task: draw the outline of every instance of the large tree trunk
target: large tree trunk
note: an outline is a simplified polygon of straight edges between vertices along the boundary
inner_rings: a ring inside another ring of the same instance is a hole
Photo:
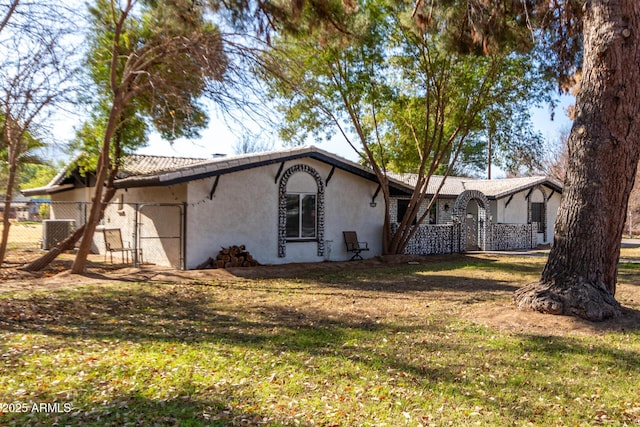
[[[66,251],[73,249],[75,245],[84,232],[85,226],[83,225],[77,229],[69,236],[64,240],[48,251],[40,257],[21,268],[23,270],[33,272],[42,270],[58,257],[61,254]]]
[[[116,94],[114,99],[106,129],[97,165],[96,178],[96,183],[89,216],[85,225],[80,244],[74,261],[71,270],[72,274],[81,274],[85,271],[87,259],[91,249],[94,234],[99,222],[101,219],[105,209],[103,197],[103,188],[107,179],[109,170],[113,170],[110,163],[110,151],[111,141],[117,129],[121,113],[124,107],[124,101]]]
[[[629,195],[634,183],[640,148],[640,2],[636,0],[587,1],[584,23],[584,54],[583,77],[576,104],[576,117],[569,139],[569,162],[559,214],[555,226],[554,244],[539,282],[528,285],[516,292],[514,299],[518,307],[531,308],[545,313],[573,315],[597,322],[621,314],[621,307],[614,297],[621,241]]]

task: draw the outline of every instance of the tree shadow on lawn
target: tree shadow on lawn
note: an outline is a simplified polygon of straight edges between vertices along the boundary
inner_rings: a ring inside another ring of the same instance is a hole
[[[195,291],[184,293],[176,292],[169,287],[160,294],[154,292],[112,289],[107,293],[82,293],[74,292],[72,297],[66,297],[66,290],[57,291],[57,298],[42,293],[19,298],[0,300],[0,330],[16,333],[38,333],[66,339],[123,339],[139,342],[151,341],[168,342],[232,342],[260,347],[273,342],[286,342],[290,335],[304,335],[319,330],[329,330],[334,333],[322,336],[336,342],[342,339],[340,331],[349,330],[373,331],[386,328],[374,319],[354,314],[347,317],[335,318],[328,313],[282,305],[288,301],[284,297],[277,302],[264,303],[247,299],[239,301],[219,300],[216,295],[207,293],[208,287],[194,284],[181,286]]]
[[[445,292],[450,293],[475,293],[479,295],[486,293],[502,293],[506,295],[515,291],[519,286],[506,281],[468,277],[437,275],[422,275],[420,271],[407,271],[403,276],[393,275],[386,277],[379,277],[371,279],[366,275],[362,275],[351,277],[346,280],[338,278],[325,277],[317,279],[325,286],[338,289],[391,293],[396,294],[411,294],[420,293],[424,294]]]
[[[247,289],[267,294],[317,297],[317,299],[339,297],[349,299],[362,300],[413,301],[417,298],[424,300],[426,304],[442,298],[448,303],[460,302],[467,304],[494,299],[498,297],[507,297],[519,287],[501,281],[460,277],[456,278],[449,276],[422,276],[417,274],[404,276],[401,280],[396,278],[371,280],[364,278],[351,280],[343,282],[326,277],[324,281],[316,280],[308,280],[298,286],[290,286],[284,289],[270,286],[270,282],[266,281],[261,285],[218,284],[214,286],[231,289],[237,289],[243,286]]]
[[[399,256],[375,258],[361,261],[291,264],[284,266],[262,266],[255,268],[233,268],[229,270],[234,276],[252,280],[289,279],[316,282],[333,288],[404,293],[412,291],[447,290],[472,292],[493,291],[514,292],[521,284],[513,285],[508,281],[483,277],[490,276],[495,272],[526,275],[539,274],[543,265],[513,262],[503,263],[500,259],[453,254],[444,256]],[[476,269],[472,277],[442,274],[438,275],[432,273]]]
[[[85,351],[87,339],[95,342],[148,344],[162,343],[213,344],[199,350],[217,352],[229,345],[271,354],[273,360],[294,365],[302,372],[314,371],[303,362],[310,357],[334,359],[335,370],[345,369],[345,375],[362,375],[339,364],[361,364],[385,377],[392,370],[405,373],[423,389],[435,384],[446,384],[469,393],[470,406],[475,399],[484,400],[486,406],[525,419],[534,419],[538,410],[533,400],[527,403],[509,401],[507,397],[490,400],[488,395],[476,395],[478,378],[460,372],[482,372],[486,390],[505,396],[505,388],[518,396],[527,373],[537,371],[541,360],[548,358],[559,367],[566,365],[565,355],[597,356],[600,363],[613,368],[620,366],[630,375],[640,374],[640,356],[635,352],[604,344],[588,344],[578,338],[564,337],[516,336],[502,347],[477,350],[477,345],[490,338],[486,331],[464,338],[465,334],[474,334],[474,330],[452,330],[448,321],[406,325],[395,324],[358,314],[335,316],[330,312],[283,299],[272,302],[220,300],[220,294],[210,294],[211,287],[199,285],[155,286],[155,292],[135,288],[123,289],[113,288],[106,292],[59,291],[52,295],[37,294],[20,299],[0,300],[0,330],[8,332],[43,334],[56,338],[55,342],[39,346],[33,353],[74,348]],[[188,425],[191,415],[195,425],[236,425],[257,423],[263,418],[249,397],[221,395],[214,389],[215,398],[197,400],[207,390],[197,389],[198,396],[165,400],[148,399],[137,394],[118,396],[108,403],[114,411],[83,407],[76,416],[61,414],[59,424],[104,425],[103,420],[123,421],[114,414],[132,415],[133,411],[149,415],[155,425]],[[503,358],[502,354],[534,355],[528,359],[520,359],[520,376],[491,378],[488,374],[494,369],[508,372],[512,358]],[[557,381],[546,387],[550,398],[564,388],[563,378],[557,376]],[[7,354],[6,361],[17,366],[20,358],[31,355],[25,351]],[[85,394],[91,394],[100,381],[99,377],[83,385]],[[580,390],[568,388],[564,395],[579,394]],[[388,349],[383,342],[387,339],[396,343]],[[452,360],[446,355],[467,355]],[[410,336],[412,341],[402,342],[403,336]],[[285,423],[285,416],[274,423]],[[233,406],[239,402],[246,407]]]
[[[379,317],[353,313],[337,315],[323,309],[292,305],[284,298],[275,303],[245,300],[229,305],[206,293],[207,288],[200,285],[186,285],[201,292],[193,294],[182,294],[170,291],[160,295],[151,292],[111,289],[108,294],[76,294],[71,298],[64,297],[66,290],[58,291],[57,298],[41,294],[20,298],[0,300],[0,330],[18,334],[25,333],[42,334],[68,341],[67,346],[82,348],[84,340],[125,340],[133,342],[188,343],[208,343],[235,344],[277,352],[285,350],[308,352],[312,354],[324,354],[328,351],[333,352],[333,347],[339,348],[354,335],[372,333],[395,334],[399,332],[410,333],[425,326],[390,325],[380,321]],[[431,334],[441,330],[440,325],[429,325]],[[47,346],[43,343],[37,349],[46,350]],[[58,346],[61,341],[56,341],[51,348]]]
[[[51,295],[37,294],[22,299],[0,300],[0,330],[18,334],[43,334],[56,339],[52,342],[39,343],[35,352],[55,352],[62,348],[83,351],[87,350],[87,340],[97,343],[129,342],[141,344],[164,344],[183,343],[197,345],[206,344],[239,346],[276,355],[298,353],[316,357],[341,358],[386,372],[389,367],[410,373],[422,379],[441,379],[456,376],[446,367],[437,367],[411,362],[410,353],[417,350],[409,347],[406,354],[400,355],[374,347],[388,337],[391,341],[398,334],[420,334],[423,330],[426,335],[448,334],[447,321],[437,322],[425,320],[415,324],[392,323],[392,319],[348,312],[336,315],[328,308],[309,307],[298,303],[291,305],[286,298],[279,298],[277,303],[243,300],[232,306],[207,292],[208,287],[199,285],[181,285],[195,292],[174,292],[169,288],[161,294],[129,289],[110,289],[108,293],[74,292],[72,297],[64,297],[71,291],[59,290],[54,299]],[[422,350],[429,352],[467,352],[456,343],[438,343],[437,348],[426,339],[420,345]],[[30,356],[26,346],[24,350],[9,354],[14,363],[22,357]],[[351,343],[372,340],[376,343],[364,346]],[[305,357],[292,361],[307,369],[302,362]]]
[[[640,354],[635,351],[622,349],[614,344],[600,341],[595,342],[577,337],[526,335],[517,335],[502,352],[511,356],[495,360],[488,354],[484,366],[471,362],[468,371],[481,371],[481,387],[468,376],[464,390],[471,401],[479,402],[484,411],[491,411],[503,414],[510,420],[534,421],[555,413],[557,418],[566,418],[566,411],[578,413],[581,423],[590,419],[596,424],[634,425],[640,422],[640,413],[630,411],[624,400],[634,394],[640,371]],[[595,394],[602,405],[585,408],[583,400],[593,399]],[[603,409],[607,416],[601,420],[596,419],[597,412]],[[605,392],[598,391],[605,384]]]
[[[399,333],[412,333],[423,326],[406,327],[381,323],[365,316],[351,316],[347,318],[332,318],[324,312],[275,304],[248,307],[242,315],[240,305],[230,310],[214,298],[208,299],[203,294],[193,295],[167,294],[160,296],[151,293],[112,289],[106,294],[74,294],[73,298],[64,298],[65,291],[59,291],[56,299],[42,294],[16,300],[0,300],[0,330],[20,334],[43,334],[56,339],[52,342],[40,343],[33,348],[12,349],[5,354],[6,366],[22,366],[21,360],[47,353],[51,355],[64,350],[73,350],[83,354],[82,360],[100,351],[101,346],[108,352],[114,352],[114,345],[127,347],[128,343],[139,344],[138,349],[147,345],[183,343],[191,344],[201,352],[223,353],[239,346],[254,353],[271,353],[271,359],[296,366],[298,370],[313,372],[315,368],[304,363],[309,357],[326,358],[338,364],[342,361],[365,366],[384,375],[390,369],[406,372],[421,379],[453,381],[455,374],[447,368],[413,364],[409,358],[377,348],[378,340],[364,347],[357,342],[372,340],[371,335],[392,337]],[[243,425],[256,423],[264,417],[251,411],[238,410],[234,405],[239,400],[248,405],[247,399],[227,395],[211,402],[181,401],[168,402],[151,400],[135,402],[140,396],[119,397],[109,404],[115,408],[107,413],[102,410],[93,411],[87,406],[80,408],[81,414],[60,416],[59,424],[100,425],[105,420],[113,420],[117,424],[124,419],[114,417],[117,411],[133,411],[138,404],[144,407],[156,425],[177,425],[163,407],[178,404],[195,413],[203,412],[202,406],[215,406],[222,417],[220,423],[205,421],[205,425]],[[90,395],[101,388],[105,379],[98,376],[82,384],[80,395]],[[34,397],[43,401],[60,401],[53,392],[50,397],[40,390]],[[457,351],[455,344],[439,346],[437,350]],[[433,325],[431,333],[441,330],[443,326]],[[331,365],[332,370],[341,370],[341,366]],[[270,370],[268,365],[254,369]],[[194,288],[206,289],[202,286],[190,285]],[[90,373],[90,366],[81,368]],[[18,420],[28,415],[16,415]],[[351,375],[362,375],[355,370]],[[230,353],[224,357],[237,357]],[[161,347],[151,351],[163,351]],[[184,425],[178,417],[178,425]],[[428,351],[437,351],[433,346]],[[197,360],[188,363],[199,364]]]
[[[458,254],[451,254],[447,255],[429,255],[425,256],[405,255],[386,255],[363,260],[347,261],[333,261],[305,263],[294,263],[275,265],[264,265],[253,267],[230,268],[225,270],[230,272],[235,276],[250,279],[267,279],[280,278],[307,279],[326,275],[363,274],[370,274],[391,269],[400,270],[407,268],[411,270],[418,268],[430,271],[443,271],[466,266],[481,265],[487,265],[493,263],[497,259]]]

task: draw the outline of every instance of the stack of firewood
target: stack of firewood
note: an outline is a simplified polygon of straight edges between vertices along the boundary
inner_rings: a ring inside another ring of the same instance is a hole
[[[219,268],[258,266],[259,264],[246,249],[245,245],[241,245],[237,246],[236,245],[225,248],[223,247],[218,253],[215,258],[209,258],[203,263],[196,267],[196,269]]]

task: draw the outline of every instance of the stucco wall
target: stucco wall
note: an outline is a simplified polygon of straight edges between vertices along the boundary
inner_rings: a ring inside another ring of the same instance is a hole
[[[528,194],[533,202],[542,202],[547,198],[546,225],[546,233],[537,233],[537,244],[550,244],[553,240],[553,230],[555,221],[561,198],[561,194],[545,186],[541,186],[544,191],[544,197],[540,190],[536,188],[529,194],[529,189],[515,194],[507,206],[506,204],[510,197],[505,197],[497,200],[497,213],[495,223],[512,224],[524,224],[528,223],[528,204],[529,200],[526,198]]]
[[[172,206],[156,206],[156,204],[177,204],[181,206],[186,197],[186,184],[165,187],[149,187],[118,190],[110,203],[105,210],[103,220],[95,231],[91,252],[101,254],[106,253],[102,229],[120,229],[124,246],[133,248],[138,247],[139,261],[166,266],[180,268],[182,249],[180,207]],[[83,224],[88,214],[92,189],[81,188],[52,194],[51,219],[74,219],[77,227]],[[118,253],[114,257],[114,262],[120,262],[122,254]],[[136,219],[136,210],[139,214]]]
[[[86,201],[90,200],[90,191],[85,188],[80,188],[52,194],[51,199],[52,202],[50,214],[50,219],[74,219],[77,228],[84,223],[86,216],[84,206],[77,203],[79,201]]]
[[[215,182],[215,177],[189,182],[187,193],[187,243],[186,268],[191,269],[217,253],[221,247],[244,244],[249,252],[262,264],[277,264],[295,262],[314,262],[326,260],[343,260],[351,258],[345,250],[342,231],[355,230],[360,240],[368,242],[371,250],[362,254],[367,258],[381,253],[381,236],[384,217],[384,203],[380,194],[375,207],[369,206],[377,184],[336,168],[329,182],[325,183],[332,166],[310,159],[286,161],[283,172],[295,165],[307,164],[319,174],[325,186],[324,255],[318,256],[318,242],[286,242],[285,257],[278,257],[279,186],[281,177],[276,180],[280,163],[221,175],[213,197],[208,199]],[[292,175],[289,182],[291,191],[314,191],[315,182],[308,173],[300,171]]]
[[[119,190],[104,215],[104,227],[109,228],[120,228],[122,232],[125,243],[134,246],[133,241],[137,238],[140,251],[139,255],[141,262],[181,268],[182,240],[182,223],[181,212],[183,208],[182,201],[186,199],[187,189],[187,184],[181,184],[164,187],[153,187],[133,188],[126,191]],[[120,207],[117,203],[122,195],[124,204]],[[136,209],[139,215],[136,219]]]
[[[497,201],[498,210],[497,211],[497,219],[493,222],[497,223],[516,224],[524,224],[528,222],[528,203],[525,197],[526,197],[528,190],[514,194],[511,199],[511,196],[502,198]]]
[[[351,259],[352,254],[346,251],[343,235],[343,231],[357,231],[359,240],[368,242],[370,251],[361,253],[364,258],[368,258],[382,254],[382,233],[386,206],[382,193],[378,194],[375,201],[375,207],[371,206],[372,198],[376,191],[378,184],[337,169],[326,188],[325,231],[325,238],[328,243],[325,258],[331,261]],[[325,166],[323,176],[327,176],[330,167]]]

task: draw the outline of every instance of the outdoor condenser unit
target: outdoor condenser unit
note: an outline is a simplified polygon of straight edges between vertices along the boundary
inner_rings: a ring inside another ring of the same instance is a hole
[[[72,234],[75,229],[75,220],[69,219],[54,220],[43,220],[43,229],[42,247],[44,250],[48,250],[54,247],[59,243],[66,239],[70,235]]]

